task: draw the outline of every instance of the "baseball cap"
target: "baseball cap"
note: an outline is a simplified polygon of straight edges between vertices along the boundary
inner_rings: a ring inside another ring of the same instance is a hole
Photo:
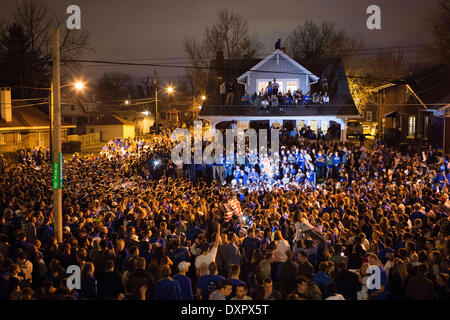
[[[180,271],[184,271],[188,270],[191,264],[191,263],[184,261],[183,261],[178,264],[178,270]]]

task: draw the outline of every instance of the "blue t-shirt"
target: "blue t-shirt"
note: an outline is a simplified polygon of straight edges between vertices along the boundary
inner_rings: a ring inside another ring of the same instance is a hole
[[[180,248],[178,248],[174,250],[174,251],[170,256],[171,261],[172,259],[173,265],[178,266],[179,263],[183,261],[188,261],[188,249],[184,247]]]
[[[245,251],[247,258],[251,259],[253,252],[253,250],[258,249],[260,246],[260,239],[256,237],[252,238],[250,238],[246,237],[243,241],[242,246]]]
[[[173,277],[174,280],[178,281],[181,289],[182,299],[180,300],[193,300],[193,295],[191,279],[188,276],[178,274]]]
[[[380,271],[380,285],[383,286],[384,286],[384,290],[382,293],[372,297],[372,300],[386,300],[388,299],[387,288],[387,275],[385,270],[382,266],[378,266],[378,267]],[[379,289],[373,288],[375,289],[368,289],[367,291],[368,293],[372,293],[378,290]]]
[[[208,300],[210,294],[216,290],[217,290],[221,282],[222,281],[226,279],[222,276],[218,275],[207,275],[200,277],[200,278],[197,284],[197,288],[201,290],[202,300]]]
[[[328,289],[328,285],[333,281],[325,272],[321,271],[318,271],[314,276],[314,281],[321,291],[324,298],[327,298],[329,295]]]
[[[394,252],[394,250],[390,248],[384,248],[380,250],[379,251],[377,255],[383,265],[387,263],[388,260],[387,255],[390,253]]]
[[[152,300],[182,300],[183,296],[181,290],[179,282],[175,280],[165,279],[161,279],[155,283],[152,298]]]
[[[338,166],[340,163],[340,157],[338,156],[334,156],[332,161],[333,163],[333,165]]]
[[[317,155],[316,158],[316,165],[319,167],[324,167],[325,159],[326,158],[322,155]]]

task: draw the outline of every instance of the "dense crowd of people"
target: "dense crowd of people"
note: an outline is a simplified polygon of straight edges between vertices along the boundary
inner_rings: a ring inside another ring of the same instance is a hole
[[[75,155],[64,163],[63,196],[63,243],[58,243],[54,235],[54,218],[52,214],[51,163],[31,154],[21,158],[18,165],[2,172],[0,179],[0,299],[22,300],[45,299],[105,300],[128,299],[153,300],[282,300],[395,300],[412,299],[449,300],[450,240],[449,201],[450,162],[430,148],[421,153],[403,154],[378,143],[369,148],[322,141],[312,141],[297,133],[292,135],[281,132],[279,162],[262,159],[254,165],[232,166],[225,163],[208,166],[173,163],[169,156],[174,144],[167,136],[147,141],[139,139],[115,139],[104,146],[99,155]],[[73,265],[81,267],[81,289],[70,289],[67,284],[67,268]],[[368,286],[369,269],[380,275],[379,287]],[[229,201],[238,199],[239,207],[228,220]]]

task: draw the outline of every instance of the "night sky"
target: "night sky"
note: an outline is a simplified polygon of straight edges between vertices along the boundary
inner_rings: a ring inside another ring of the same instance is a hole
[[[396,46],[423,45],[428,37],[424,19],[428,12],[438,4],[439,0],[293,0],[228,0],[224,1],[202,0],[166,0],[162,1],[144,0],[79,0],[73,1],[50,0],[51,4],[67,6],[71,4],[80,5],[82,17],[81,22],[83,28],[89,31],[91,45],[96,51],[83,58],[108,60],[129,59],[148,59],[135,62],[182,64],[188,64],[187,55],[183,50],[183,41],[184,37],[203,33],[204,26],[215,22],[218,9],[227,8],[238,12],[248,18],[250,33],[255,33],[264,46],[261,57],[273,51],[276,39],[287,37],[296,26],[308,18],[319,23],[324,20],[334,21],[339,28],[344,28],[348,33],[364,40],[366,48],[374,48]],[[105,71],[115,70],[129,73],[136,78],[153,73],[153,68],[133,67],[90,66],[84,70],[92,79]],[[366,25],[366,9],[371,3],[381,6],[381,18],[382,30],[367,30]],[[184,69],[161,68],[157,70],[161,76],[169,78],[184,75]],[[1,0],[0,16],[4,16],[8,6],[12,5],[15,0]]]

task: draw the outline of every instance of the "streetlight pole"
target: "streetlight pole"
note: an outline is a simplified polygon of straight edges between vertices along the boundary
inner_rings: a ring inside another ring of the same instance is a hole
[[[50,108],[49,112],[50,124],[49,136],[50,154],[51,159],[53,160],[53,126],[54,116],[53,112],[54,108],[54,97],[53,78],[53,64],[52,67],[51,81],[50,94]]]
[[[56,28],[54,38],[53,72],[53,79],[52,83],[53,93],[53,110],[54,114],[53,119],[54,123],[53,156],[53,209],[54,229],[54,233],[58,243],[61,243],[63,239],[62,226],[63,223],[62,218],[62,170],[63,160],[61,146],[61,118],[60,83],[60,33],[59,28]]]
[[[154,79],[155,97],[155,122],[154,120],[155,129],[157,129],[158,115],[158,97],[157,80],[157,76],[156,69],[154,69]]]

